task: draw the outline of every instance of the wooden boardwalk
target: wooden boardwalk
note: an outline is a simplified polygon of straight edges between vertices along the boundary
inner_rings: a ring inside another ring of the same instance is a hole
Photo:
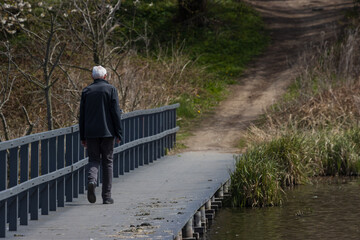
[[[190,152],[171,156],[167,156],[148,165],[143,166],[135,171],[115,179],[113,183],[113,197],[116,202],[112,205],[103,205],[101,197],[101,187],[96,189],[98,203],[92,204],[87,203],[86,195],[81,195],[73,203],[67,203],[65,207],[53,212],[46,216],[40,216],[39,221],[30,221],[28,226],[19,226],[17,232],[8,232],[7,239],[25,239],[29,240],[50,239],[94,240],[101,239],[173,239],[186,223],[205,202],[209,200],[220,186],[229,179],[229,173],[234,167],[234,159],[232,154],[228,154],[213,152]]]

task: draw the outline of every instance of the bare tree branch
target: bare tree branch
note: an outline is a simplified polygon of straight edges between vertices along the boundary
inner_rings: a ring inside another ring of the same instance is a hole
[[[30,75],[26,74],[11,58],[11,61],[13,64],[17,69],[25,78],[28,81],[36,85],[42,89],[45,89],[45,85],[40,82],[37,80],[32,79]]]
[[[5,139],[6,141],[10,139],[9,136],[9,127],[8,127],[6,119],[2,111],[0,111],[0,117],[2,122],[4,134],[5,135]]]
[[[91,70],[85,67],[78,66],[65,63],[61,63],[60,61],[59,66],[63,66],[77,69],[82,70],[87,72],[91,72]]]
[[[23,106],[22,105],[22,109],[25,115],[27,122],[29,126],[29,127],[26,132],[25,135],[30,135],[32,132],[34,125],[30,120],[28,113],[25,107]]]
[[[109,14],[105,22],[102,26],[103,29],[106,28],[107,25],[111,26],[116,12],[120,7],[121,5],[121,0],[118,0],[118,1]]]
[[[52,64],[52,67],[49,73],[48,77],[51,78],[52,75],[54,70],[59,64],[60,59],[63,54],[64,51],[66,46],[66,44],[65,42],[60,50],[60,52],[57,57],[55,61],[56,62]],[[55,81],[52,84],[51,82],[51,86],[54,85]]]
[[[59,67],[63,72],[66,76],[68,80],[76,91],[79,97],[80,95],[81,97],[81,94],[77,86],[74,82],[73,80],[68,73],[68,71],[66,71],[60,64]]]

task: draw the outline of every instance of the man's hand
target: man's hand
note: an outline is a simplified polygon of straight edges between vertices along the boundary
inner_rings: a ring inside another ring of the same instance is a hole
[[[116,143],[119,144],[120,144],[121,140],[118,138],[116,138]]]
[[[84,148],[87,148],[87,144],[86,140],[82,140],[81,143]]]

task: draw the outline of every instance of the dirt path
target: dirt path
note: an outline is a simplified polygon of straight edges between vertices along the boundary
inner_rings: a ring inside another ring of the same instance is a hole
[[[244,0],[255,8],[263,17],[272,38],[272,43],[262,56],[258,57],[250,66],[244,75],[239,81],[239,85],[231,86],[229,97],[218,106],[213,115],[202,120],[199,128],[193,131],[194,136],[189,137],[184,143],[188,147],[185,151],[201,151],[214,150],[222,152],[236,152],[240,151],[235,146],[248,126],[253,121],[284,92],[286,88],[296,75],[296,64],[299,54],[303,52],[305,47],[314,46],[327,39],[336,37],[336,33],[340,27],[345,10],[352,7],[353,0],[268,0]]]

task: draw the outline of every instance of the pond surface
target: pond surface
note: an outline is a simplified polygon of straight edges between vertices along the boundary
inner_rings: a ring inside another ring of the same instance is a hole
[[[207,236],[206,240],[261,239],[297,239],[301,240],[306,239],[360,239],[360,179],[348,181],[341,180],[341,183],[317,183],[313,185],[309,185],[299,186],[291,190],[287,191],[287,197],[282,207],[274,207],[255,209],[242,209],[224,208],[220,210]]]

